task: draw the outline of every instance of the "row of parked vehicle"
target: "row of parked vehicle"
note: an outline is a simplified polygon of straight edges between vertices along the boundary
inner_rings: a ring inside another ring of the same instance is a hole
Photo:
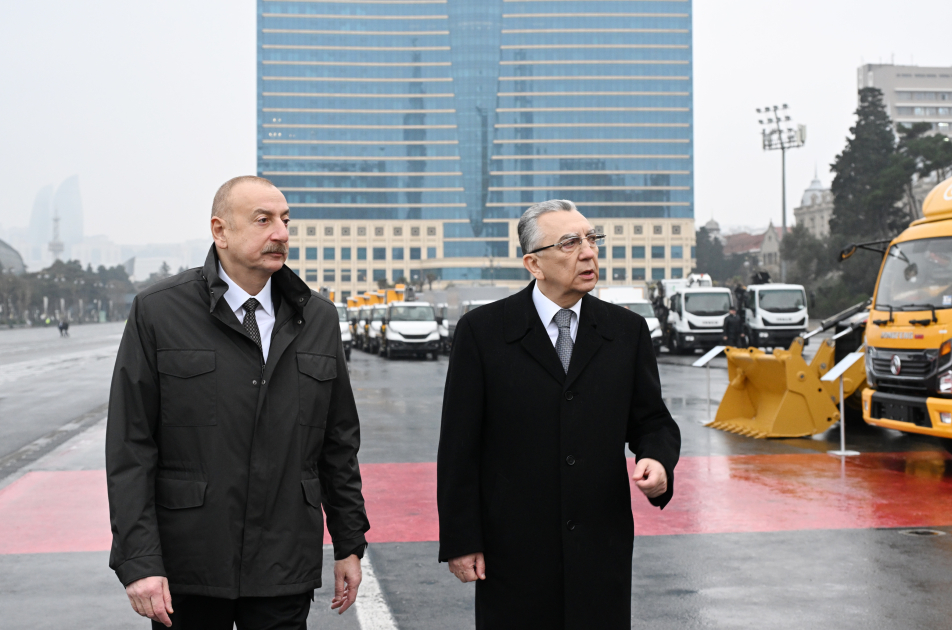
[[[462,302],[457,313],[446,304],[433,304],[422,301],[397,301],[352,307],[336,302],[346,358],[350,360],[352,348],[388,358],[407,357],[436,360],[440,354],[448,353],[459,317],[480,305],[490,303],[491,299]]]

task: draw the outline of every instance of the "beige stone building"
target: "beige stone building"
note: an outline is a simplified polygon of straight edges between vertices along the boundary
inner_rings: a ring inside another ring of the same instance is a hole
[[[797,225],[803,225],[814,237],[823,238],[829,235],[829,223],[833,210],[833,196],[829,189],[823,186],[819,178],[815,176],[809,187],[804,191],[800,206],[794,209],[793,213]]]
[[[454,224],[466,225],[465,221],[416,220],[390,221],[291,219],[288,266],[314,288],[327,287],[335,290],[339,299],[376,289],[381,280],[393,283],[404,280],[429,287],[431,278],[433,289],[442,289],[450,285],[498,285],[519,288],[527,284],[529,277],[522,264],[517,234],[517,220],[486,221],[485,233],[506,235],[497,237],[482,237],[478,240],[452,237]],[[695,265],[695,232],[693,219],[643,219],[613,218],[591,220],[597,231],[606,234],[605,246],[599,250],[600,284],[622,286],[663,278],[686,277]],[[482,249],[487,242],[496,244],[491,252],[475,248],[470,257],[445,256],[444,245],[470,242]]]

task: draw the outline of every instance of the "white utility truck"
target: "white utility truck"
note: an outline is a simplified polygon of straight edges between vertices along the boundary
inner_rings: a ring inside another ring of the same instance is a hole
[[[744,331],[751,347],[775,347],[788,348],[793,341],[807,331],[809,321],[807,300],[804,287],[800,285],[767,283],[748,286],[744,296]]]

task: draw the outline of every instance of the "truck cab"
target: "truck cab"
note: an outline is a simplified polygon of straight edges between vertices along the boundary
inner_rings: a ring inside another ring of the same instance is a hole
[[[663,333],[660,322],[654,310],[652,303],[643,297],[644,293],[640,287],[612,287],[602,289],[597,296],[604,301],[615,304],[639,314],[646,320],[651,337],[654,352],[656,356],[660,354],[663,338]]]
[[[354,342],[359,349],[366,351],[368,350],[367,341],[367,326],[371,308],[368,304],[358,307],[356,318],[356,330]]]
[[[449,343],[451,344],[455,335],[455,332],[458,321],[467,313],[480,306],[492,303],[497,300],[487,299],[482,299],[480,300],[465,300],[460,303],[458,315],[456,319],[449,322],[447,327]]]
[[[777,347],[788,348],[792,341],[806,332],[809,322],[806,294],[803,285],[770,283],[758,285],[749,285],[744,297],[744,331],[751,347]]]
[[[348,362],[351,356],[352,340],[348,310],[345,304],[341,303],[335,303],[339,318],[340,331],[346,359]]]
[[[682,354],[693,353],[696,349],[709,350],[723,341],[724,321],[733,305],[733,294],[728,288],[699,286],[701,287],[678,287],[668,299],[667,330],[668,348],[674,354]]]
[[[916,221],[886,246],[866,330],[866,370],[869,387],[863,393],[863,416],[866,423],[905,432],[930,435],[940,438],[947,449],[952,450],[952,177],[937,186],[923,202],[923,218]],[[853,251],[843,251],[841,259],[851,255]]]
[[[441,342],[441,351],[445,352],[449,350],[449,341],[448,316],[449,308],[446,303],[440,303],[435,305],[435,310]]]
[[[429,354],[436,360],[441,347],[440,335],[435,311],[429,303],[413,301],[398,301],[387,305],[383,332],[380,337],[382,348],[381,354],[390,359],[400,356],[413,356],[424,359]]]

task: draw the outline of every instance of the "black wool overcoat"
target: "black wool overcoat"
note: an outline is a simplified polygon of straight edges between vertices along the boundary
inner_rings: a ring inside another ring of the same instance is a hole
[[[476,628],[489,630],[532,629],[614,630],[630,627],[633,520],[625,444],[639,457],[657,459],[668,474],[668,492],[650,502],[662,508],[673,497],[674,471],[680,452],[680,432],[662,400],[658,371],[647,324],[641,316],[588,295],[583,298],[576,341],[567,375],[531,299],[534,283],[516,295],[471,311],[458,322],[445,389],[438,459],[438,500],[440,527],[440,562],[479,551],[486,556],[486,579],[476,584]]]
[[[107,481],[113,542],[109,563],[124,585],[146,576],[167,576],[172,594],[194,594],[224,598],[293,595],[321,586],[324,510],[337,557],[363,546],[368,528],[357,458],[360,440],[358,418],[347,370],[335,305],[315,294],[286,266],[271,276],[276,318],[267,363],[262,365],[261,351],[223,298],[228,285],[219,277],[214,245],[203,268],[191,269],[150,287],[135,298],[118,353],[110,395],[106,442]]]

